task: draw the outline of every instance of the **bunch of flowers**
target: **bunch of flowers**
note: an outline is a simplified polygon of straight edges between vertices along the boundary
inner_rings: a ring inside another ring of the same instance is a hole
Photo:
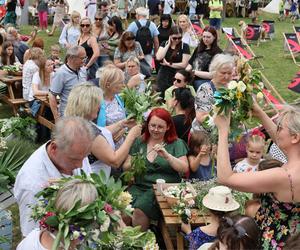
[[[132,211],[131,205],[132,197],[128,192],[124,191],[125,187],[122,187],[121,181],[116,181],[112,178],[107,180],[105,173],[101,171],[99,175],[95,174],[88,176],[82,172],[82,176],[75,176],[61,179],[47,187],[35,196],[40,199],[36,204],[32,206],[32,217],[35,221],[39,221],[40,227],[45,228],[49,231],[57,233],[52,249],[57,249],[63,239],[65,249],[69,249],[71,241],[78,239],[91,247],[95,249],[114,249],[118,247],[113,244],[126,244],[126,242],[117,241],[116,239],[122,239],[125,231],[120,229],[121,213],[131,215]],[[98,198],[93,202],[82,207],[79,199],[70,210],[64,212],[55,210],[55,200],[59,189],[67,182],[75,178],[91,183],[96,187],[98,194]],[[138,232],[135,236],[137,240],[143,238],[151,239],[150,244],[155,244],[155,237],[150,232],[142,233],[138,228],[133,231]],[[145,239],[143,242],[146,246],[148,243]]]
[[[232,81],[229,83],[227,88],[221,87],[214,93],[215,103],[210,115],[204,122],[204,128],[210,128],[213,134],[212,139],[213,143],[217,141],[217,135],[215,126],[213,122],[214,116],[221,114],[228,115],[231,111],[231,139],[234,140],[244,131],[243,123],[250,118],[251,118],[250,114],[253,104],[253,97],[255,97],[259,102],[263,100],[264,97],[262,92],[264,85],[261,81],[261,76],[260,72],[256,70],[252,70],[247,60],[243,59],[239,59],[237,63],[237,70],[240,81]]]

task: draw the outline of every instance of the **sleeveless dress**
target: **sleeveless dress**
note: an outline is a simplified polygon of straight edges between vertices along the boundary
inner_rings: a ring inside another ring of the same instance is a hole
[[[267,193],[262,195],[261,200],[261,206],[256,214],[255,219],[262,233],[261,242],[261,247],[266,250],[269,249],[279,250],[283,249],[286,241],[290,236],[300,232],[300,202],[286,202],[281,202],[276,199],[272,193]],[[292,201],[294,200],[293,182],[290,174],[283,168],[287,172],[290,184],[291,193],[292,197]]]
[[[88,40],[90,39],[87,39],[84,43],[81,44],[80,45],[78,40],[78,45],[82,46],[84,48],[88,59],[87,60],[88,63],[89,61],[93,55],[93,51],[92,47],[88,45]],[[98,68],[99,68],[97,63],[96,61],[87,69],[88,75],[88,80],[96,78],[95,77],[95,75]]]

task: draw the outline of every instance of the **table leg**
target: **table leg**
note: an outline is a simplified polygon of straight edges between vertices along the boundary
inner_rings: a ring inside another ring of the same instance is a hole
[[[177,245],[177,249],[180,250],[184,250],[184,240],[182,234],[179,232],[177,232],[176,235]]]
[[[174,250],[173,244],[170,237],[167,227],[164,221],[161,221],[160,226],[160,227],[162,234],[167,250]]]

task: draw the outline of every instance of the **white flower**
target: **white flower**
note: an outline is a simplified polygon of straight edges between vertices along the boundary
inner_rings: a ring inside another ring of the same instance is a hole
[[[245,82],[239,81],[237,85],[237,89],[241,92],[244,92],[246,89],[246,85],[243,83]]]
[[[258,84],[261,89],[265,88],[264,87],[264,83],[263,82],[259,82]]]
[[[235,89],[236,89],[238,84],[237,83],[236,81],[230,81],[228,85],[228,89],[232,89],[230,90]]]
[[[188,218],[189,217],[190,218],[191,217],[191,213],[190,209],[186,208],[185,211],[184,211]]]
[[[257,100],[261,100],[265,97],[264,96],[262,92],[258,92],[256,96]]]
[[[134,208],[133,209],[130,203],[128,206],[127,204],[126,210],[131,213],[133,212]]]
[[[80,235],[80,232],[75,230],[72,235],[74,240],[78,239]]]
[[[108,229],[110,225],[110,218],[107,216],[103,224],[101,225],[100,230],[101,232],[105,232],[109,230]]]
[[[127,207],[132,201],[132,197],[130,193],[128,192],[121,192],[121,194],[119,196],[118,201],[119,199],[119,204],[125,206],[123,207]]]

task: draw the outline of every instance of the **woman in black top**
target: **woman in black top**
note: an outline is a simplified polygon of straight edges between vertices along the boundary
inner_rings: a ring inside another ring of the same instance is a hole
[[[93,79],[95,78],[95,74],[98,68],[98,65],[96,61],[98,58],[100,54],[99,47],[96,38],[92,33],[92,25],[90,19],[86,17],[85,17],[81,19],[80,24],[80,29],[81,33],[78,41],[78,45],[82,46],[85,49],[87,57],[86,65],[88,73],[88,81],[89,79]]]
[[[217,34],[216,30],[212,27],[206,27],[203,32],[201,41],[189,61],[189,64],[186,69],[188,71],[193,71],[195,78],[194,82],[194,86],[196,91],[202,83],[209,81],[213,78],[209,70],[209,66],[213,58],[217,54],[222,53],[222,51],[219,47],[217,43]]]
[[[161,93],[161,97],[164,98],[164,93],[166,89],[173,85],[173,79],[178,69],[184,69],[188,64],[190,57],[190,53],[189,46],[182,42],[182,29],[177,26],[173,26],[170,31],[169,40],[161,44],[156,55],[156,59],[160,62],[161,66],[158,72],[157,79],[157,88]]]
[[[159,44],[161,44],[163,42],[169,40],[170,30],[172,26],[173,21],[171,15],[167,14],[163,14],[160,19],[160,25],[158,26],[159,36],[158,34]]]
[[[192,122],[195,117],[194,98],[191,93],[190,89],[186,88],[177,88],[173,90],[173,102],[172,104],[176,115],[172,117],[176,130],[178,137],[185,141],[187,144],[188,140],[188,137],[191,127]]]

